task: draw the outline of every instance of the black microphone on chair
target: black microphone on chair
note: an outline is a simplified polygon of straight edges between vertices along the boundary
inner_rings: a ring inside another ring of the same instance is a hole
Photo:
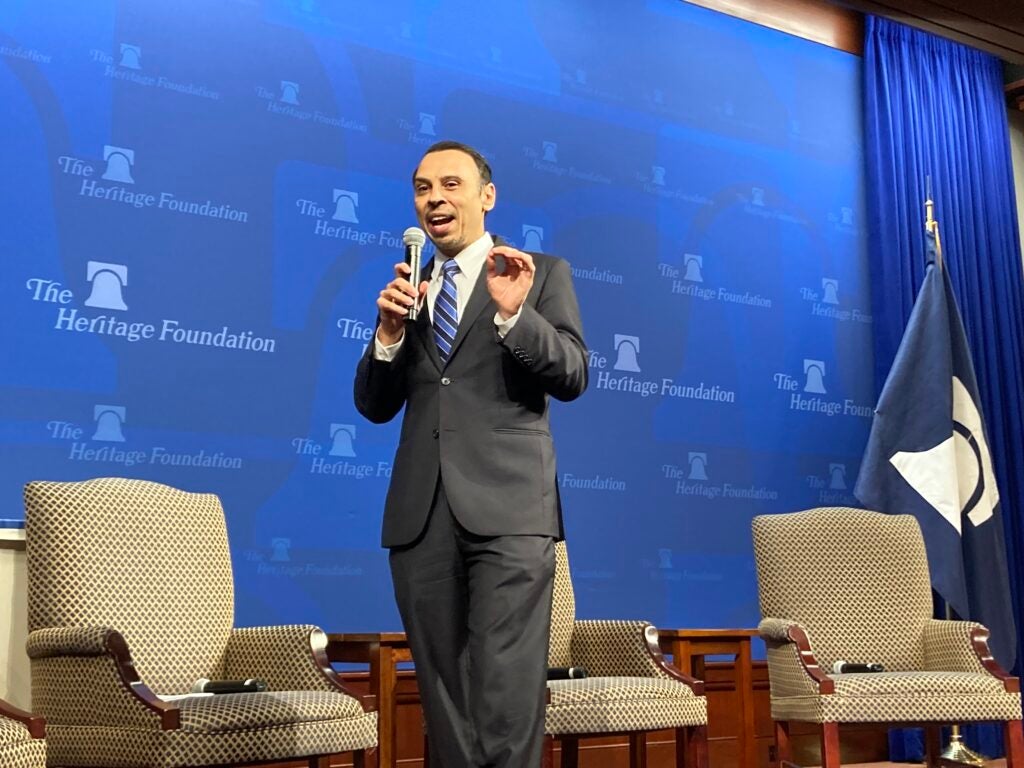
[[[407,320],[416,321],[420,307],[419,288],[422,252],[426,239],[424,231],[418,227],[410,227],[403,232],[403,241],[405,248],[405,261],[411,268],[409,279],[417,293],[413,306],[408,307]]]
[[[838,660],[833,663],[832,672],[836,674],[861,673],[872,673],[884,671],[884,666],[879,663],[859,663],[849,662],[842,660]]]
[[[192,693],[210,693],[214,694],[233,693],[250,693],[267,691],[266,683],[258,679],[234,680],[223,680],[219,681],[202,678],[196,681],[191,690]]]
[[[587,672],[584,667],[576,666],[568,667],[549,667],[547,673],[547,680],[582,679],[587,677]]]

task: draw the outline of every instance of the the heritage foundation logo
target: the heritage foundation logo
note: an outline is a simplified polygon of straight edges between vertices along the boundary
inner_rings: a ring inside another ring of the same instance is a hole
[[[58,166],[61,173],[79,182],[77,194],[87,198],[124,205],[137,209],[153,209],[175,214],[215,219],[244,224],[248,222],[248,212],[236,208],[230,204],[208,199],[204,201],[183,199],[170,191],[153,191],[144,185],[140,188],[136,187],[137,166],[136,151],[132,148],[114,145],[104,145],[101,162],[65,155],[58,158]],[[95,179],[98,168],[102,168],[102,174]]]
[[[659,262],[658,267],[658,275],[669,283],[672,294],[702,301],[711,301],[742,305],[760,309],[771,309],[773,305],[772,299],[747,291],[732,290],[723,286],[716,287],[705,280],[705,260],[703,254],[683,253],[681,265]]]
[[[836,211],[830,212],[827,217],[829,223],[833,231],[847,235],[855,236],[860,234],[860,228],[857,223],[856,218],[856,214],[853,208],[848,206],[842,206]]]
[[[828,368],[825,361],[819,359],[803,358],[802,374],[799,378],[788,373],[774,373],[773,380],[776,390],[788,394],[788,406],[789,410],[818,413],[831,417],[839,416],[873,418],[874,412],[873,407],[859,404],[850,398],[838,399],[828,397],[828,387],[827,382]]]
[[[639,396],[644,398],[654,396],[703,401],[726,404],[735,404],[736,392],[715,384],[697,383],[681,383],[664,376],[660,381],[641,377],[640,352],[641,341],[639,336],[626,334],[613,334],[614,353],[611,357],[593,348],[588,351],[588,368],[598,371],[594,384],[597,389]]]
[[[802,217],[773,205],[773,197],[770,191],[764,187],[752,186],[748,193],[737,193],[736,198],[746,214],[760,218],[801,225],[806,225],[806,220]]]
[[[361,567],[351,565],[312,559],[313,552],[305,552],[294,547],[292,538],[284,536],[275,536],[269,539],[269,547],[265,549],[250,549],[243,552],[244,559],[255,566],[256,574],[260,576],[292,579],[304,577],[317,577],[325,578],[362,576],[364,571]],[[318,552],[320,558],[325,555]]]
[[[325,196],[321,201],[311,198],[298,198],[293,202],[299,216],[309,220],[312,230],[315,235],[329,239],[346,241],[361,246],[377,246],[396,249],[403,248],[402,234],[380,229],[373,231],[361,226],[359,209],[360,203],[360,195],[359,191],[335,187],[330,190],[329,203]]]
[[[854,506],[858,503],[849,488],[851,480],[845,463],[831,462],[827,466],[827,472],[822,475],[810,474],[806,476],[807,487],[817,492],[816,503],[821,506]]]
[[[821,278],[821,288],[804,286],[800,288],[801,299],[810,305],[810,311],[813,316],[829,318],[841,322],[854,322],[870,324],[873,320],[871,315],[855,307],[848,306],[840,289],[840,281],[836,278]]]
[[[436,114],[420,112],[415,119],[398,118],[397,123],[398,127],[406,136],[406,140],[411,144],[423,146],[428,146],[437,140],[438,124]]]
[[[566,164],[559,159],[559,143],[552,140],[543,140],[540,145],[524,146],[521,151],[524,158],[528,160],[533,170],[546,174],[576,180],[610,185],[613,181],[603,174],[589,169],[581,169],[572,164]]]
[[[649,171],[636,171],[635,180],[645,193],[667,200],[677,200],[692,203],[698,205],[712,205],[711,199],[703,195],[679,187],[670,182],[674,177],[664,165],[653,165],[649,167]]]
[[[702,498],[709,501],[773,501],[779,499],[779,492],[775,489],[763,486],[741,485],[728,479],[716,481],[710,466],[709,454],[705,451],[692,451],[687,453],[687,464],[683,466],[673,463],[660,464],[660,474],[667,481],[672,483],[676,495]]]
[[[364,134],[368,133],[368,126],[354,119],[335,114],[329,114],[306,102],[312,101],[303,93],[302,84],[293,80],[280,80],[276,88],[258,84],[255,88],[255,96],[264,102],[268,112],[284,117],[303,122],[310,122],[329,127],[338,128]]]
[[[157,322],[127,319],[123,313],[129,309],[125,301],[125,292],[129,282],[128,265],[90,261],[86,265],[85,278],[90,291],[81,308],[74,305],[75,292],[58,281],[39,277],[29,278],[26,282],[30,300],[53,306],[57,310],[53,329],[77,333],[86,333],[123,339],[128,342],[159,342],[228,349],[250,352],[273,353],[276,349],[276,339],[259,335],[249,330],[239,330],[225,325],[217,329],[193,328],[174,318],[165,318]],[[103,310],[111,312],[98,314],[86,310]]]
[[[326,440],[320,440],[304,437],[297,437],[291,440],[292,451],[306,463],[310,474],[349,478],[358,481],[379,478],[387,479],[391,477],[392,466],[390,462],[380,461],[373,463],[358,460],[356,444],[356,425],[348,423],[331,423],[326,430]]]
[[[203,84],[176,81],[164,76],[158,72],[150,72],[145,65],[142,46],[128,42],[120,42],[115,56],[98,49],[89,50],[89,58],[95,63],[102,65],[104,77],[134,84],[143,87],[169,91],[186,96],[217,100],[222,98],[221,94]]]
[[[103,403],[95,404],[92,410],[92,423],[84,426],[80,423],[64,420],[50,420],[45,427],[49,439],[69,444],[68,460],[105,465],[111,464],[126,468],[138,466],[184,467],[202,469],[240,470],[244,465],[241,457],[227,455],[221,451],[210,452],[203,448],[198,451],[180,451],[161,446],[139,446],[137,441],[130,441],[126,434],[127,410],[123,405]]]

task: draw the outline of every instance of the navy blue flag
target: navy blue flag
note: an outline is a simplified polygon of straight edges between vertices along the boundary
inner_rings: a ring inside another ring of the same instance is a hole
[[[991,648],[996,659],[1009,670],[1016,659],[1016,641],[999,496],[982,418],[976,378],[961,318],[947,271],[936,264],[934,234],[926,234],[928,268],[906,330],[880,398],[855,489],[855,494],[866,507],[891,514],[914,514],[923,530],[933,587],[960,618],[979,621],[991,629]]]

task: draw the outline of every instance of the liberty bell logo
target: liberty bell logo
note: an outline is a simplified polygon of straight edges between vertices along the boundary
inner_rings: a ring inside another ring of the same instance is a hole
[[[689,452],[688,457],[690,468],[688,479],[693,480],[705,481],[709,479],[706,472],[707,462],[707,454],[703,452]]]
[[[119,147],[111,145],[104,145],[103,158],[107,165],[101,179],[130,185],[135,183],[131,173],[134,162],[134,153],[132,149]]]
[[[94,418],[97,426],[91,440],[107,442],[125,442],[122,426],[125,420],[126,410],[124,406],[106,405],[94,405]]]
[[[358,224],[357,210],[359,202],[358,193],[346,190],[338,189],[333,189],[333,201],[335,204],[335,211],[331,219],[347,223]]]
[[[126,265],[93,261],[88,261],[87,266],[87,280],[91,282],[91,292],[88,298],[84,302],[86,306],[103,309],[118,310],[128,310],[123,297],[123,287],[128,284],[127,269]]]
[[[640,341],[637,336],[614,334],[614,341],[617,357],[614,367],[615,370],[638,373],[640,369],[638,361]]]
[[[537,252],[542,251],[544,232],[543,228],[533,225],[525,224],[522,226],[523,246],[523,250]]]
[[[357,456],[354,450],[354,442],[356,429],[354,424],[331,424],[330,428],[331,446],[329,456],[349,458]]]
[[[701,255],[688,253],[683,256],[685,270],[684,275],[684,279],[691,282],[703,282],[702,270],[703,262]]]
[[[804,391],[809,393],[824,394],[827,392],[824,385],[825,369],[825,362],[818,360],[804,359],[803,363],[803,367],[806,378]]]

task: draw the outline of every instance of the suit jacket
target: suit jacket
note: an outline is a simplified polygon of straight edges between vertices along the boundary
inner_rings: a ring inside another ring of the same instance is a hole
[[[391,547],[412,543],[425,527],[439,476],[455,517],[464,528],[477,535],[562,535],[561,513],[548,411],[548,397],[569,402],[586,390],[588,371],[579,310],[567,261],[534,252],[535,278],[516,325],[500,340],[494,322],[496,307],[487,290],[485,264],[461,318],[448,363],[442,366],[427,311],[421,311],[415,324],[409,324],[396,358],[389,362],[374,359],[372,340],[358,366],[354,386],[355,404],[360,413],[376,424],[390,421],[405,405],[405,413],[384,512],[381,545]],[[423,280],[431,277],[428,263]]]

